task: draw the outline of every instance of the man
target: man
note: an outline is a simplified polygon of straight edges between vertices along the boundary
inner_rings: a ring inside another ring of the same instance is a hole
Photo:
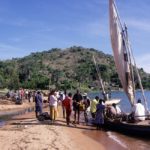
[[[62,104],[63,117],[64,119],[65,117],[65,108],[63,104],[63,102],[66,97],[66,96],[63,92],[59,92],[59,100]]]
[[[79,91],[78,89],[75,95],[74,93],[73,99],[73,103],[74,117],[74,121],[76,124],[76,115],[78,115],[78,122],[77,122],[79,125],[80,115],[80,104],[82,100],[82,96]]]
[[[137,121],[141,121],[145,120],[145,109],[143,105],[141,103],[141,99],[138,99],[137,104],[134,105],[133,108],[132,112],[134,117],[134,120]]]
[[[35,97],[35,107],[36,119],[38,117],[38,113],[41,114],[42,114],[42,108],[43,102],[42,97],[40,91],[38,91]]]
[[[63,101],[62,100],[62,105],[63,105],[66,111],[66,122],[69,127],[70,122],[70,118],[72,109],[72,93],[69,93],[68,96],[67,95]]]
[[[107,106],[107,116],[113,119],[115,119],[117,117],[121,116],[121,112],[122,114],[120,107],[119,109],[119,105],[118,107],[114,102],[111,106]]]
[[[90,111],[93,119],[95,118],[96,112],[96,107],[98,103],[99,99],[98,95],[97,97],[96,95],[95,99],[92,100],[91,103]]]

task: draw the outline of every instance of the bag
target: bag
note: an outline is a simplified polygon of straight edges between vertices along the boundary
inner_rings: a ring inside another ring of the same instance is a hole
[[[43,113],[38,116],[38,120],[41,121],[47,120],[51,120],[50,116],[49,116],[48,112],[45,112]]]
[[[79,104],[79,109],[80,111],[84,111],[85,109],[85,105],[82,103]]]

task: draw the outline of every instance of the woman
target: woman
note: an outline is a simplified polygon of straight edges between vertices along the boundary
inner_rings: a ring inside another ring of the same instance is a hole
[[[104,123],[104,113],[105,105],[103,105],[103,101],[104,100],[100,99],[99,102],[96,107],[96,112],[95,123],[97,127],[97,130],[101,129]]]
[[[50,112],[50,116],[52,120],[53,123],[56,119],[57,115],[57,99],[55,90],[52,90],[50,93],[49,98]]]

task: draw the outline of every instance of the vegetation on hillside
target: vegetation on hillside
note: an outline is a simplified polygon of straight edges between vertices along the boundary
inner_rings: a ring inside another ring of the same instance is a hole
[[[114,65],[114,61],[112,56],[91,48],[91,49],[87,48],[77,47],[74,46],[67,49],[63,50],[56,48],[47,51],[32,53],[30,55],[23,58],[8,60],[4,61],[0,61],[0,88],[18,89],[20,87],[34,89],[48,89],[55,86],[55,87],[63,89],[74,89],[80,86],[85,89],[92,87],[98,87],[98,83],[96,70],[92,59],[93,54],[96,58],[99,69],[101,73],[101,76],[107,87],[110,85],[114,87],[121,87],[121,85]],[[142,81],[145,88],[150,88],[150,75],[144,72],[144,71],[141,67],[140,72],[142,77]],[[136,82],[136,87],[140,86]]]

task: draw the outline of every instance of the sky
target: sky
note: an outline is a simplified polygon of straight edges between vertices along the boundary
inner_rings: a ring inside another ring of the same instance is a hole
[[[73,46],[81,46],[87,48],[94,48],[102,51],[107,54],[112,54],[112,50],[111,46],[109,28],[108,4],[108,0],[0,0],[0,58],[1,60],[27,56],[28,55],[33,52],[48,50],[52,48],[60,48],[64,49]],[[145,71],[150,73],[150,31],[150,0],[116,0],[116,2],[120,16],[122,22],[125,22],[128,27],[129,36],[131,43],[137,66],[143,68]]]

